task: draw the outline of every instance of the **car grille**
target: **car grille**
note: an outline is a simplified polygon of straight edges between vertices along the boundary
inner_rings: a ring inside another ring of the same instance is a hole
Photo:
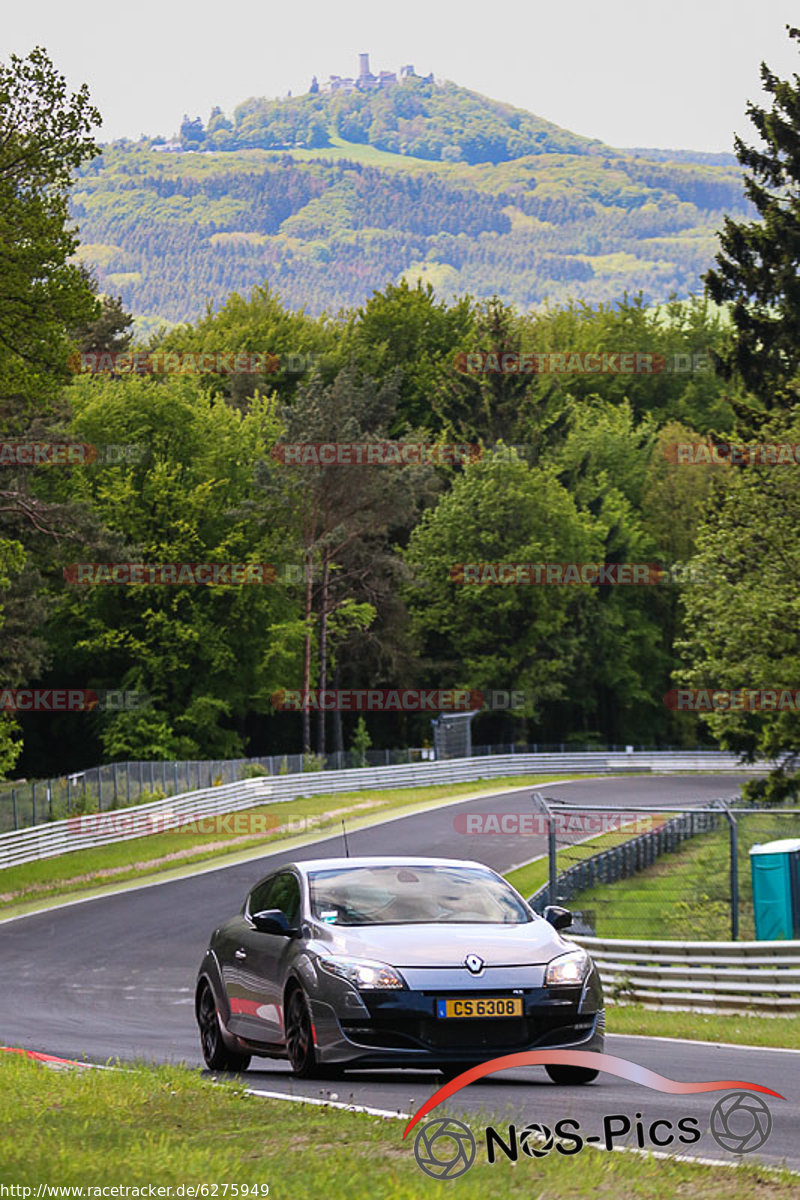
[[[481,1054],[488,1050],[510,1050],[528,1048],[532,1046],[565,1045],[584,1040],[592,1029],[593,1018],[581,1018],[567,1025],[548,1020],[523,1018],[503,1021],[481,1020],[449,1021],[426,1018],[396,1016],[392,1019],[376,1018],[369,1026],[356,1021],[341,1020],[342,1030],[350,1040],[365,1046],[388,1049],[429,1049]]]
[[[474,1019],[467,1021],[420,1020],[420,1039],[428,1045],[441,1049],[475,1050],[500,1049],[526,1045],[529,1040],[528,1029],[529,1023],[525,1018],[498,1021]]]

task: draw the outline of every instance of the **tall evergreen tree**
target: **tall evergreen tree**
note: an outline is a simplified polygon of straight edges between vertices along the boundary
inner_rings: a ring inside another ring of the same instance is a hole
[[[740,136],[734,139],[738,161],[746,168],[745,190],[760,220],[738,221],[726,216],[720,236],[721,249],[716,258],[717,265],[704,276],[708,292],[717,303],[730,303],[735,333],[729,351],[718,358],[718,365],[724,377],[738,376],[761,407],[738,405],[743,422],[757,427],[766,414],[783,411],[798,401],[796,381],[800,368],[800,134],[800,77],[795,73],[790,80],[781,80],[762,62],[761,77],[764,90],[773,98],[769,110],[749,101],[746,111],[761,138],[762,148],[747,145]],[[800,29],[787,26],[789,37],[800,44]]]

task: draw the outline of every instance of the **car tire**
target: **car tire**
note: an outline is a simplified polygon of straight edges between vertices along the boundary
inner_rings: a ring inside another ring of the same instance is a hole
[[[286,1047],[289,1060],[294,1075],[299,1078],[311,1078],[324,1076],[325,1072],[317,1060],[314,1044],[313,1030],[308,999],[301,987],[295,987],[289,994],[286,1004]]]
[[[588,1084],[597,1078],[599,1071],[595,1069],[586,1068],[557,1064],[548,1064],[545,1068],[548,1075],[554,1083],[564,1085],[577,1085]]]
[[[217,1012],[216,1003],[210,984],[205,983],[200,991],[197,1004],[197,1019],[200,1032],[201,1047],[205,1063],[210,1070],[220,1071],[239,1072],[247,1069],[251,1060],[249,1055],[238,1054],[229,1050],[224,1042]]]

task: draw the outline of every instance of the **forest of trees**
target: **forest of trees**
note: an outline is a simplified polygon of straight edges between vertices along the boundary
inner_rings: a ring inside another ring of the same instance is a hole
[[[382,172],[362,166],[279,164],[228,179],[201,170],[181,181],[126,152],[115,152],[113,194],[96,187],[113,168],[94,164],[86,91],[72,97],[43,51],[4,67],[5,129],[25,112],[24,154],[11,134],[0,146],[5,285],[0,291],[0,396],[9,441],[67,441],[114,450],[70,465],[5,462],[0,507],[0,675],[6,687],[80,687],[141,693],[148,703],[128,710],[0,716],[0,773],[44,774],[127,758],[204,758],[350,746],[359,714],[308,715],[280,710],[283,688],[452,688],[523,693],[512,709],[478,713],[472,734],[478,742],[555,741],[693,745],[710,738],[750,753],[792,749],[792,714],[675,712],[663,699],[678,682],[695,687],[795,686],[799,661],[795,566],[800,553],[797,467],[742,467],[723,461],[686,466],[675,457],[675,443],[800,440],[797,400],[800,309],[796,293],[800,164],[781,155],[796,121],[798,94],[773,80],[773,113],[752,112],[766,149],[739,148],[752,220],[746,220],[709,166],[707,202],[729,208],[707,294],[650,306],[642,295],[527,312],[498,295],[440,297],[429,284],[368,286],[375,273],[362,233],[390,252],[370,221],[402,222],[406,247],[470,243],[469,270],[514,263],[508,202],[535,221],[536,197],[507,179],[501,192],[430,176],[411,176],[390,190]],[[361,278],[368,297],[330,316],[300,309],[286,297],[276,270],[250,288],[246,271],[223,304],[136,347],[124,299],[97,295],[97,278],[75,262],[67,209],[72,170],[82,161],[72,206],[110,245],[133,235],[154,256],[167,244],[157,222],[177,220],[159,285],[177,294],[201,285],[204,239],[219,232],[225,206],[243,233],[267,237],[250,222],[255,211],[297,241],[351,220],[332,261],[319,245],[321,271]],[[654,236],[648,202],[631,203],[631,193],[668,195],[677,227],[696,215],[699,181],[688,168],[643,161],[618,187],[619,203],[607,213],[608,253]],[[663,579],[648,586],[595,585],[467,586],[458,578],[459,563],[661,563]],[[263,586],[75,585],[75,563],[273,563],[276,581]],[[209,372],[69,373],[70,354],[129,349],[166,354],[271,354],[271,366]],[[479,446],[467,458],[394,464],[292,462],[276,446],[389,442]],[[647,355],[656,370],[470,371],[465,364],[534,354]],[[366,721],[374,746],[419,745],[430,733],[427,715],[368,712]],[[595,237],[579,214],[599,202],[591,173],[552,200],[574,216],[573,236]],[[540,259],[564,260],[561,223],[537,240]]]
[[[586,145],[578,138],[572,145],[498,163],[404,164],[356,141],[347,141],[336,159],[245,149],[196,153],[157,153],[150,142],[111,146],[82,169],[71,197],[71,211],[81,230],[81,258],[93,269],[100,289],[118,295],[149,331],[162,322],[194,321],[209,302],[219,307],[234,290],[245,294],[268,279],[289,306],[317,314],[363,305],[374,288],[405,279],[430,282],[441,300],[469,294],[480,300],[495,296],[522,309],[579,298],[595,303],[611,301],[627,290],[655,304],[697,289],[700,274],[711,264],[723,213],[748,214],[740,169],[719,165],[656,162]],[[494,119],[491,101],[474,106],[490,130]],[[292,101],[269,102],[292,112]],[[357,104],[368,100],[359,96],[339,98]]]
[[[430,160],[498,163],[545,153],[589,153],[603,143],[570,133],[521,109],[492,100],[451,83],[438,84],[409,76],[397,86],[375,92],[317,93],[280,100],[252,98],[237,106],[232,121],[217,108],[213,109],[206,127],[200,119],[185,117],[180,130],[180,141],[186,150],[326,148],[331,145],[331,135],[389,152]]]

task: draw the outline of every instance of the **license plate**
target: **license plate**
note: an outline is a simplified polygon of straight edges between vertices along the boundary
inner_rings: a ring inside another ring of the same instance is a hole
[[[521,996],[511,998],[475,998],[437,999],[437,1017],[442,1018],[506,1018],[521,1017],[523,1013],[523,1002]]]

